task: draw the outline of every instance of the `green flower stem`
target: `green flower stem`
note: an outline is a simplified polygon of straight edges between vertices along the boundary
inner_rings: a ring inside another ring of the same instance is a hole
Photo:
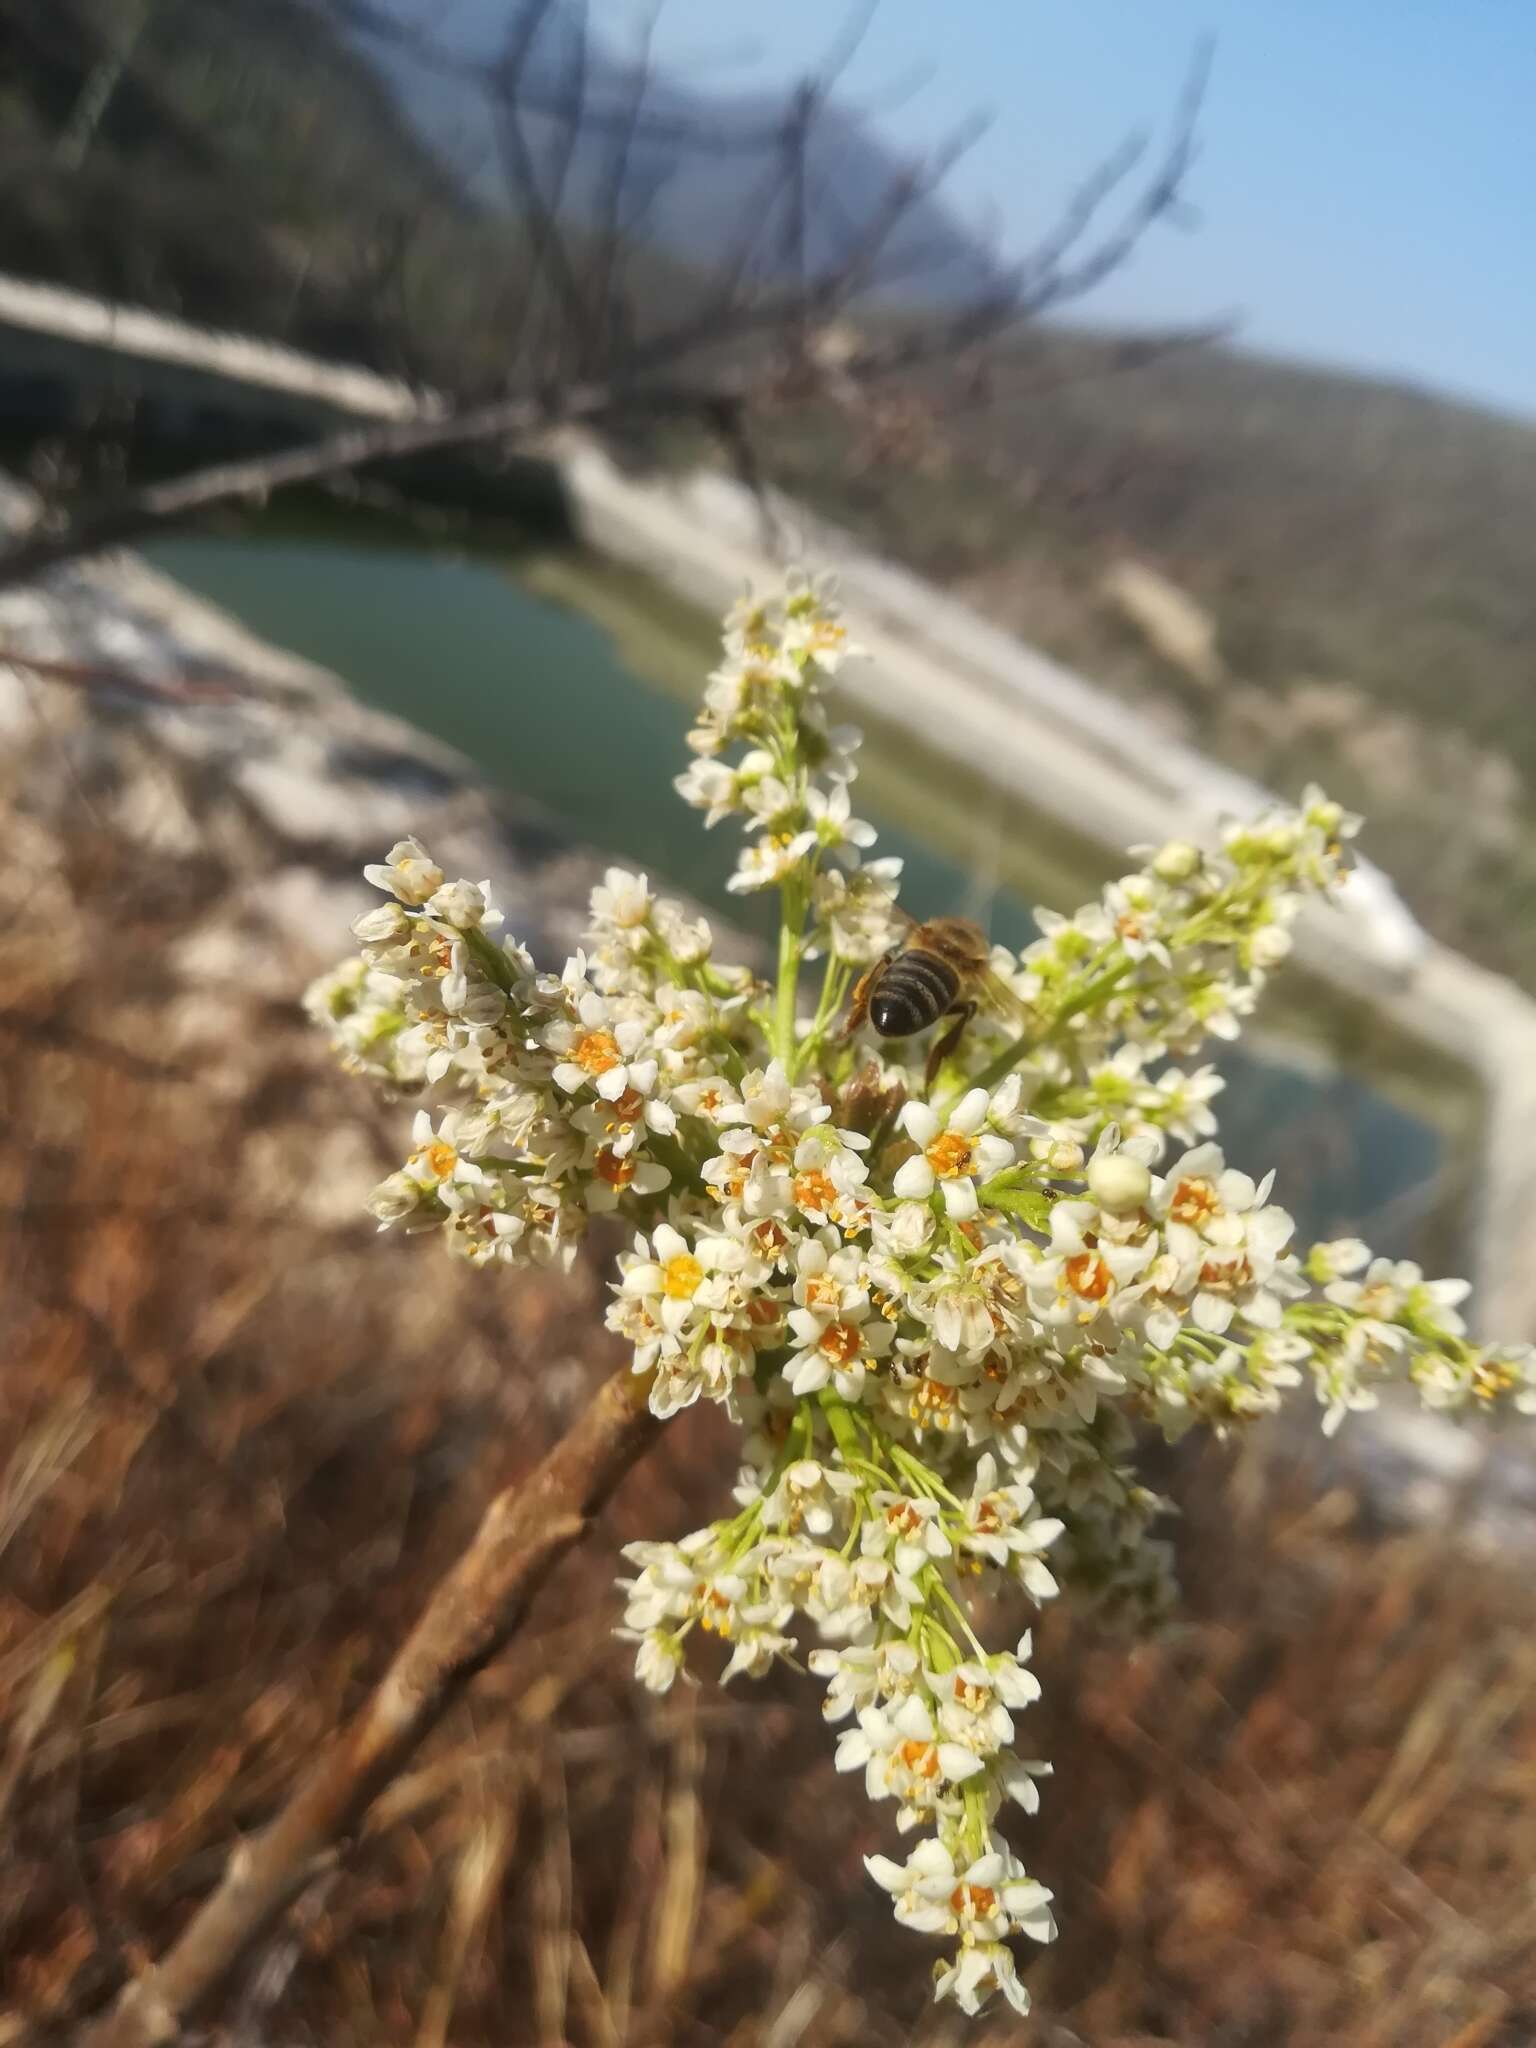
[[[1137,963],[1126,955],[1112,967],[1088,980],[1056,1010],[1045,1037],[1052,1037],[1074,1016],[1097,1005],[1102,997],[1110,992],[1132,972]]]
[[[834,953],[829,953],[820,998],[810,1031],[795,1053],[795,1071],[802,1067],[820,1050],[830,1023],[841,1007],[847,988],[851,968]]]
[[[963,1513],[964,1505],[920,1459],[902,1445],[893,1443],[890,1447],[890,1456],[897,1467],[925,1492]]]
[[[977,1193],[981,1207],[997,1209],[1020,1219],[1031,1229],[1045,1235],[1049,1235],[1052,1209],[1052,1199],[1039,1189],[1021,1183],[1010,1173],[983,1184]]]
[[[957,1621],[980,1662],[985,1665],[989,1662],[986,1649],[976,1634],[964,1609],[944,1580],[941,1568],[936,1564],[928,1567],[923,1575],[928,1587],[950,1611]]]
[[[964,1661],[948,1629],[932,1614],[925,1611],[922,1616],[920,1634],[923,1640],[923,1652],[930,1667],[941,1674]]]
[[[797,991],[805,911],[802,888],[792,883],[784,886],[778,952],[777,989],[772,1034],[773,1051],[792,1079],[796,1070],[797,1054],[795,1035]]]
[[[939,1107],[943,1112],[963,1093],[977,1087],[991,1090],[1004,1080],[1033,1050],[1056,1035],[1071,1018],[1096,1005],[1131,973],[1136,963],[1126,955],[1114,965],[1079,982],[1050,1015],[1050,1021],[1010,1042],[981,1072],[950,1093]]]
[[[870,1463],[865,1456],[865,1446],[852,1407],[831,1387],[821,1390],[815,1397],[826,1418],[835,1443],[845,1463],[851,1466]],[[882,1481],[890,1476],[870,1466]]]
[[[469,951],[488,978],[506,994],[511,994],[513,983],[512,967],[505,955],[480,927],[473,927],[460,933]]]
[[[983,1794],[968,1782],[962,1789],[965,1818],[962,1838],[968,1836],[972,1843],[976,1857],[984,1856],[989,1845],[989,1826]]]

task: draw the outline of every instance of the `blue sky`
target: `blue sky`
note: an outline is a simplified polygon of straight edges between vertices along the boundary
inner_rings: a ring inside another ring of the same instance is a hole
[[[1024,248],[1083,174],[1130,129],[1167,120],[1200,35],[1215,32],[1215,67],[1191,191],[1201,218],[1195,233],[1158,232],[1082,313],[1108,322],[1165,323],[1233,312],[1244,344],[1274,352],[1390,373],[1536,415],[1536,0],[883,0],[844,87],[848,97],[871,100],[915,66],[931,67],[931,82],[888,124],[916,144],[932,139],[978,106],[994,113],[994,127],[955,175],[949,196],[969,219],[995,221],[1006,249]],[[722,85],[782,80],[814,62],[845,13],[825,0],[666,0],[656,49],[670,67]],[[635,13],[628,0],[596,0],[593,17],[619,36]]]

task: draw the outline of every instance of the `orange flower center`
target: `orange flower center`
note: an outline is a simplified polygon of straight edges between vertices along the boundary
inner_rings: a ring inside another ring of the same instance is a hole
[[[817,1168],[798,1174],[793,1183],[793,1198],[797,1206],[805,1211],[826,1214],[835,1207],[838,1199],[837,1189],[827,1173]]]
[[[1210,1181],[1202,1177],[1180,1181],[1175,1191],[1170,1212],[1176,1220],[1191,1225],[1199,1224],[1218,1211],[1220,1204],[1216,1191]]]
[[[936,1176],[940,1178],[954,1177],[966,1174],[972,1170],[974,1150],[971,1140],[958,1132],[944,1131],[932,1140],[926,1148],[925,1155]]]
[[[603,1147],[598,1151],[594,1164],[598,1176],[617,1191],[627,1188],[633,1180],[635,1169],[634,1159],[631,1155],[617,1156],[610,1147]]]
[[[644,1098],[636,1089],[628,1088],[611,1104],[611,1120],[618,1124],[634,1124],[642,1118],[644,1113]]]
[[[915,1776],[930,1781],[939,1775],[940,1766],[936,1747],[931,1743],[916,1739],[909,1739],[900,1745],[897,1754],[902,1764]]]
[[[695,1596],[700,1602],[700,1624],[705,1631],[719,1634],[723,1638],[729,1639],[733,1630],[733,1614],[730,1600],[716,1589],[706,1587],[701,1583],[695,1588]]]
[[[445,1141],[439,1139],[432,1142],[424,1150],[423,1156],[429,1169],[437,1179],[445,1179],[451,1174],[457,1160],[457,1155],[453,1147]]]
[[[1083,1299],[1102,1301],[1112,1289],[1112,1276],[1106,1263],[1096,1252],[1086,1251],[1066,1261],[1065,1272],[1069,1285]]]
[[[937,1423],[946,1422],[957,1401],[957,1390],[940,1382],[925,1378],[914,1391],[909,1411],[914,1421]]]
[[[666,1296],[673,1299],[690,1299],[703,1280],[703,1268],[699,1261],[690,1254],[680,1253],[669,1259],[663,1269],[663,1290]]]
[[[996,1893],[991,1887],[962,1884],[951,1895],[950,1903],[952,1911],[963,1918],[968,1912],[976,1917],[988,1917],[994,1912],[996,1905]]]
[[[861,1334],[856,1324],[839,1321],[830,1324],[823,1332],[818,1342],[818,1350],[834,1364],[844,1365],[858,1357],[862,1348]]]
[[[572,1050],[572,1059],[584,1072],[596,1076],[609,1071],[621,1063],[622,1056],[614,1035],[604,1029],[584,1033]]]
[[[1200,1282],[1203,1287],[1224,1291],[1237,1291],[1252,1284],[1254,1276],[1250,1262],[1246,1257],[1227,1262],[1209,1261],[1201,1267]]]

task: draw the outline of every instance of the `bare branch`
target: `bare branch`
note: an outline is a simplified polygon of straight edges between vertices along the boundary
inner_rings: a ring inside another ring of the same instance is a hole
[[[808,272],[806,235],[807,167],[809,140],[819,105],[815,86],[808,80],[796,88],[792,98],[783,139],[784,178],[784,222],[780,239],[780,269],[789,278],[791,299],[784,338],[785,352],[792,361],[799,361],[805,352],[808,287]]]
[[[1187,77],[1167,147],[1155,171],[1119,226],[1073,269],[1063,272],[1058,266],[1077,234],[1053,237],[1058,249],[1034,274],[1023,294],[1034,308],[1085,295],[1126,260],[1156,221],[1176,216],[1183,200],[1182,187],[1195,158],[1198,120],[1208,86],[1215,43],[1208,37],[1198,46]],[[1129,145],[1118,171],[1113,157],[1099,174],[1097,198],[1092,181],[1077,203],[1085,228],[1094,210],[1142,156],[1141,146]]]
[[[346,428],[305,446],[220,464],[122,496],[78,515],[63,531],[36,527],[0,554],[0,589],[76,557],[134,540],[224,504],[260,499],[290,485],[328,482],[366,465],[435,450],[514,445],[559,422],[691,416],[722,433],[739,474],[751,409],[821,394],[862,405],[868,387],[935,362],[954,361],[1086,291],[1124,261],[1154,222],[1177,215],[1209,66],[1209,48],[1198,54],[1166,150],[1121,220],[1097,241],[1084,247],[1102,207],[1142,160],[1143,145],[1122,149],[1081,189],[1053,231],[1020,263],[985,278],[964,304],[885,318],[874,332],[823,350],[818,331],[872,290],[912,276],[930,259],[925,236],[911,232],[892,255],[894,239],[983,130],[975,121],[959,129],[925,161],[898,168],[874,206],[817,265],[810,257],[815,210],[813,133],[834,82],[857,49],[874,9],[860,0],[819,71],[797,86],[776,126],[757,135],[769,169],[728,251],[681,296],[686,302],[669,324],[637,339],[621,303],[625,266],[635,246],[635,215],[624,204],[635,147],[669,133],[677,150],[713,149],[719,139],[707,124],[652,121],[649,37],[622,94],[599,104],[582,13],[582,46],[552,93],[529,58],[555,0],[515,0],[505,46],[491,63],[447,58],[369,0],[309,0],[342,20],[423,51],[423,61],[467,64],[491,105],[506,173],[522,205],[508,245],[526,236],[533,274],[511,315],[521,367],[512,391],[482,405],[455,391],[440,417]],[[575,236],[563,213],[580,131],[612,136],[596,220]],[[541,174],[523,124],[530,115],[557,123],[552,179]],[[546,348],[517,322],[550,320]],[[388,253],[393,277],[401,281],[404,241]]]
[[[880,0],[853,0],[845,20],[835,33],[832,41],[812,73],[820,96],[825,99],[857,55],[879,10]]]
[[[632,232],[662,186],[654,181],[640,208],[632,207],[626,219],[625,202],[637,130],[652,81],[652,43],[661,0],[654,0],[644,22],[631,74],[627,110],[629,118],[621,125],[610,146],[598,188],[595,209],[596,245],[593,266],[593,301],[607,348],[622,346],[621,328],[627,326],[622,309],[624,239]]]
[[[493,104],[496,138],[506,173],[526,219],[535,261],[535,275],[546,278],[563,311],[574,346],[575,358],[583,370],[590,369],[587,306],[558,215],[558,198],[547,199],[521,127],[520,109],[525,68],[536,39],[550,13],[553,0],[526,0],[513,20],[502,56],[494,72],[497,88]],[[563,164],[568,166],[580,106],[567,106],[566,146]],[[576,91],[584,91],[584,61]],[[565,171],[561,167],[558,180],[563,188]]]
[[[522,395],[426,419],[357,426],[280,453],[217,464],[122,496],[59,531],[30,533],[0,554],[0,590],[22,584],[65,562],[138,540],[223,505],[265,498],[277,490],[324,480],[372,463],[438,450],[518,440],[556,424],[593,419],[616,409],[621,402],[610,386],[577,386],[547,399]],[[660,417],[672,413],[696,414],[714,395],[655,386],[645,389],[645,410]]]
[[[152,678],[120,666],[47,659],[0,645],[0,665],[23,668],[50,681],[88,691],[117,691],[169,704],[223,703],[244,700],[260,694],[259,687],[244,677],[206,678],[187,676]]]
[[[625,1366],[603,1385],[573,1426],[528,1478],[496,1496],[469,1547],[435,1590],[421,1618],[355,1719],[330,1743],[293,1795],[264,1830],[232,1851],[221,1882],[158,1963],[124,1990],[110,2010],[80,2033],[80,2048],[163,2048],[178,2037],[187,2018],[216,1990],[332,1857],[382,1788],[428,1735],[464,1686],[514,1635],[551,1570],[587,1532],[592,1518],[660,1432],[647,1404],[648,1382]]]
[[[988,118],[977,116],[960,125],[925,161],[909,166],[892,178],[881,204],[876,208],[853,247],[843,251],[812,290],[812,298],[822,315],[860,295],[876,277],[879,259],[897,228],[918,203],[939,188],[961,158],[973,148],[990,125]]]
[[[576,38],[555,124],[557,135],[554,163],[548,174],[545,196],[549,211],[558,218],[563,205],[567,182],[578,139],[582,129],[586,97],[589,54],[589,25],[585,0],[574,0],[571,16]]]
[[[498,64],[457,55],[396,19],[370,0],[311,0],[323,14],[348,23],[379,40],[408,51],[423,68],[439,75],[459,78],[494,93]],[[635,139],[646,143],[713,154],[762,156],[777,147],[783,123],[730,125],[671,115],[644,114],[635,126]],[[635,118],[627,98],[609,100],[588,96],[583,123],[589,133],[622,133]],[[558,116],[562,99],[537,83],[526,84],[522,102],[529,113]]]

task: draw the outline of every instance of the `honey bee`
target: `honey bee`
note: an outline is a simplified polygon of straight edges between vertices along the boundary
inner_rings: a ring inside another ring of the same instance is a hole
[[[930,1048],[926,1070],[929,1085],[946,1059],[954,1052],[969,1021],[983,1005],[1022,1024],[1026,1013],[1019,996],[991,969],[989,941],[978,925],[962,917],[942,917],[914,924],[902,940],[867,970],[855,987],[843,1033],[846,1039],[868,1022],[882,1038],[909,1038],[948,1017],[955,1020]]]

